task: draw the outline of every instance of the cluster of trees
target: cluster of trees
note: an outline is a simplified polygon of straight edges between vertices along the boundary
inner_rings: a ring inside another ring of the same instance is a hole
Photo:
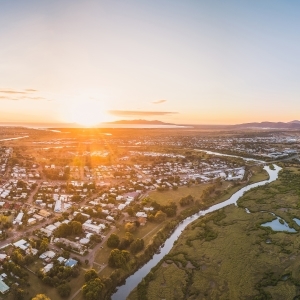
[[[45,274],[44,273],[40,271],[37,273],[38,277],[42,279],[43,283],[53,287],[56,287],[58,292],[61,297],[68,297],[71,293],[71,288],[69,284],[67,282],[70,277],[74,278],[79,276],[79,268],[78,266],[74,266],[73,268],[61,265],[59,262],[55,261],[53,267],[50,271]]]
[[[118,235],[114,234],[111,234],[111,235],[107,241],[107,243],[108,247],[113,248],[117,248],[121,250],[123,250],[129,247],[132,242],[134,241],[134,237],[133,236],[130,232],[126,232],[124,237],[121,240]]]
[[[118,235],[113,233],[112,233],[108,239],[107,242],[107,246],[110,248],[117,248],[120,242],[120,239]]]
[[[148,214],[148,221],[152,222],[156,222],[159,223],[163,221],[168,217],[172,217],[176,216],[177,210],[177,205],[173,202],[170,203],[166,205],[161,205],[158,203],[154,201],[151,204],[151,205],[154,209],[150,212]]]
[[[44,294],[38,294],[33,298],[31,299],[33,300],[52,300]]]
[[[48,168],[50,169],[44,169],[44,171],[43,171],[46,177],[47,178],[51,180],[68,180],[70,177],[70,169],[68,168],[60,169],[54,168],[56,169],[52,169]]]
[[[215,193],[216,187],[215,185],[211,185],[207,187],[203,190],[202,195],[203,200],[206,200],[214,191]]]
[[[82,233],[82,225],[80,222],[76,221],[72,221],[67,224],[66,223],[62,223],[54,232],[54,235],[57,237],[66,237],[70,235],[77,235],[81,233]]]
[[[0,215],[0,220],[1,228],[3,229],[7,229],[11,227],[12,226],[12,222],[9,220],[8,216]]]
[[[88,214],[92,217],[97,218],[101,218],[99,219],[104,218],[104,220],[107,215],[102,212],[102,210],[101,206],[96,206],[92,209],[93,208],[86,208],[84,209],[84,213]]]
[[[13,250],[10,257],[12,261],[16,264],[21,266],[26,265],[32,262],[33,261],[33,257],[32,255],[28,255],[24,256],[21,252],[20,249],[16,249],[14,250]]]
[[[137,221],[131,222],[127,222],[125,225],[125,229],[127,232],[131,232],[131,233],[135,232],[140,225],[139,221],[135,220]]]
[[[111,267],[121,268],[126,266],[127,263],[130,259],[130,254],[129,252],[125,250],[113,249],[110,254],[108,261],[108,265]]]
[[[150,214],[148,215],[148,219],[151,223],[152,222],[160,223],[167,219],[167,214],[163,212],[160,210],[158,211],[154,214]]]
[[[87,270],[84,276],[85,280],[85,283],[82,288],[83,295],[84,299],[91,300],[97,300],[102,298],[105,285],[103,281],[98,277],[98,275],[94,269]]]
[[[7,261],[3,263],[3,269],[8,273],[12,273],[22,279],[26,281],[27,280],[28,274],[17,264],[13,261]]]
[[[134,254],[135,254],[141,251],[144,247],[144,240],[142,239],[137,238],[137,239],[133,241],[130,245],[130,252]]]
[[[108,247],[113,248],[118,248],[119,250],[123,250],[128,248],[129,247],[130,252],[134,254],[138,253],[140,251],[144,248],[144,240],[138,238],[134,240],[133,236],[130,232],[126,232],[125,236],[121,239],[120,240],[119,236],[113,233],[108,239],[107,242]]]
[[[73,219],[73,221],[76,221],[82,224],[88,219],[88,217],[83,215],[80,213],[78,213]]]
[[[12,261],[5,261],[3,265],[3,270],[11,276],[14,276],[13,280],[15,283],[17,278],[18,282],[11,285],[11,293],[13,297],[13,299],[17,300],[21,300],[25,299],[26,294],[26,288],[22,288],[28,286],[29,286],[28,279],[28,275],[20,266],[16,264]]]
[[[11,292],[13,296],[13,299],[16,300],[21,300],[25,299],[26,294],[29,294],[27,293],[29,292],[25,293],[27,292],[17,284],[15,283],[13,284],[12,284],[11,288]]]
[[[194,202],[194,198],[190,195],[187,196],[182,198],[181,198],[179,202],[182,207],[185,206],[186,206]]]

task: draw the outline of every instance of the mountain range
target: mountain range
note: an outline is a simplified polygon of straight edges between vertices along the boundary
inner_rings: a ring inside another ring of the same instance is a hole
[[[118,125],[127,124],[154,125],[178,125],[193,126],[194,128],[213,129],[253,129],[257,128],[262,129],[300,129],[300,120],[295,120],[288,122],[267,122],[269,121],[261,122],[256,122],[244,123],[232,125],[216,125],[194,124],[195,125],[187,124],[182,124],[166,123],[161,121],[155,120],[151,120],[153,121],[138,119],[140,120],[121,120],[113,122],[103,123],[103,125],[108,124],[120,124]]]

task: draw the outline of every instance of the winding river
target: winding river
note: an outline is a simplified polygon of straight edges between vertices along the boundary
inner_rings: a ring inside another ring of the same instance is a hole
[[[251,161],[259,163],[265,163],[265,161],[260,160],[252,158],[250,158],[234,155],[227,154],[215,152],[207,150],[199,149],[194,149],[195,151],[204,152],[207,154],[212,155],[228,157],[240,158],[246,161]]]
[[[12,138],[0,139],[0,143],[2,141],[8,141],[21,139],[30,137],[28,136],[23,136],[21,137],[16,137]]]
[[[205,210],[199,212],[183,220],[178,226],[173,233],[165,242],[164,246],[160,248],[160,253],[154,255],[151,260],[142,267],[132,275],[126,279],[125,284],[117,288],[117,290],[112,296],[112,300],[125,300],[130,293],[141,281],[149,272],[165,255],[169,253],[172,248],[174,243],[178,238],[184,229],[192,222],[200,217],[212,212],[216,211],[229,205],[233,204],[237,205],[238,199],[247,191],[255,187],[261,186],[274,181],[278,178],[278,172],[282,169],[278,166],[274,165],[275,169],[271,170],[268,166],[263,167],[269,173],[269,179],[267,180],[251,184],[242,188],[232,195],[229,199],[222,202],[214,205]]]

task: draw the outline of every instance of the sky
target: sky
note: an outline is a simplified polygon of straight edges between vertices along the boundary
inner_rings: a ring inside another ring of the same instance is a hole
[[[0,122],[75,122],[86,125],[123,119],[137,119],[158,120],[181,124],[231,124],[267,121],[289,121],[300,119],[300,38],[300,1],[253,0],[249,1],[153,0],[106,0],[53,0],[49,1],[33,0],[0,0]]]

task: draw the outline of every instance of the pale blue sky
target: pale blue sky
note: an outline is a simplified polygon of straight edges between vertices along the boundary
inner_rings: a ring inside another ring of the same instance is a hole
[[[124,1],[58,0],[47,1],[13,0],[8,1],[0,0],[0,118],[4,121],[78,121],[84,123],[87,118],[92,122],[112,120],[145,118],[180,123],[223,124],[256,121],[288,121],[299,118],[300,104],[300,38],[300,5],[298,1],[136,1],[128,0]],[[37,91],[23,91],[30,88]]]

